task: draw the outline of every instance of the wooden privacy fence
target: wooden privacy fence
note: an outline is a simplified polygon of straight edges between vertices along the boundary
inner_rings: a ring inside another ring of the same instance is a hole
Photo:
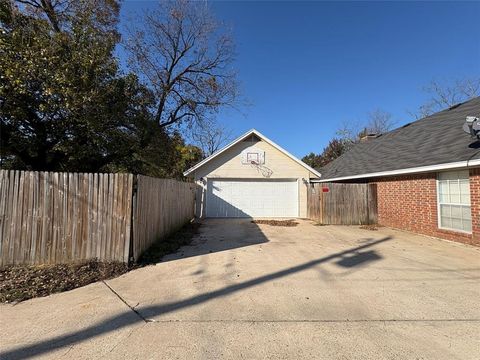
[[[308,217],[323,224],[336,224],[343,225],[366,224],[373,224],[377,223],[377,197],[376,184],[327,183],[315,183],[309,185],[308,196]]]
[[[128,174],[97,174],[14,171],[0,170],[0,265],[21,264],[45,264],[64,263],[96,258],[102,260],[128,262],[133,255],[137,259],[148,244],[175,230],[189,219],[193,218],[194,194],[193,184],[165,179],[156,179]],[[150,187],[152,182],[169,186]],[[173,199],[181,203],[188,200],[189,204],[174,204]],[[178,196],[191,191],[192,196]],[[141,196],[134,194],[136,188]],[[187,207],[192,210],[187,214]],[[159,204],[152,204],[153,200]]]
[[[142,253],[157,240],[166,236],[179,228],[194,217],[195,197],[194,184],[190,183],[181,182],[169,179],[161,179],[144,176],[138,176],[137,181],[137,191],[134,197],[133,228],[133,256],[136,261]]]

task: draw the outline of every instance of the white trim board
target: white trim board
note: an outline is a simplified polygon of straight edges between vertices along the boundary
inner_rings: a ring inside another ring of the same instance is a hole
[[[184,172],[183,175],[187,176],[211,160],[215,158],[227,150],[251,135],[255,135],[281,152],[285,155],[293,160],[308,170],[316,176],[320,178],[321,174],[317,171],[293,155],[265,136],[255,129],[251,129],[221,149],[217,151],[194,166]]]
[[[443,170],[466,168],[476,166],[480,166],[480,159],[473,159],[464,161],[433,165],[418,167],[387,171],[379,172],[348,176],[334,178],[322,179],[311,179],[310,182],[327,182],[347,180],[364,178],[381,177],[398,175],[419,173],[432,172]]]

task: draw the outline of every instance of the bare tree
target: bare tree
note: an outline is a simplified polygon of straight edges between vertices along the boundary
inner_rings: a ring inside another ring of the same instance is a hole
[[[366,129],[368,133],[378,134],[382,134],[390,131],[394,127],[396,122],[392,118],[392,114],[386,111],[378,108],[372,111],[367,114],[367,120]]]
[[[211,121],[207,121],[209,122],[204,122],[200,125],[196,126],[192,131],[192,138],[195,144],[196,145],[201,148],[204,156],[207,157],[214,153],[229,142],[232,138],[231,131],[224,126]]]
[[[84,0],[80,1],[76,0],[16,0],[11,2],[24,10],[27,14],[31,14],[46,19],[49,23],[54,31],[58,33],[71,30],[71,21],[79,22],[80,18],[79,14],[89,16],[96,28],[118,35],[116,30],[116,26],[118,22],[118,15],[120,11],[120,2],[117,0]]]
[[[470,99],[477,96],[480,96],[480,77],[477,78],[473,77],[454,81],[453,83],[442,83],[433,79],[427,86],[423,87],[424,92],[430,95],[430,99],[424,104],[420,106],[417,112],[411,113],[413,115],[417,118],[422,118]]]
[[[156,105],[154,111],[155,119],[162,128],[176,123],[189,125],[200,124],[215,115],[219,108],[226,105],[234,105],[237,98],[237,82],[235,72],[230,69],[233,60],[234,50],[233,43],[225,28],[213,18],[206,3],[183,0],[159,2],[157,8],[144,13],[142,21],[136,21],[133,28],[128,29],[129,37],[125,44],[126,49],[129,54],[129,65],[150,89],[155,97]]]
[[[366,114],[366,122],[356,121],[343,122],[339,129],[336,131],[336,135],[340,137],[339,141],[343,143],[344,150],[348,150],[355,144],[359,142],[362,137],[368,134],[377,134],[377,135],[385,133],[393,129],[396,123],[392,118],[392,114],[384,110],[378,108]]]
[[[346,148],[350,149],[359,139],[359,134],[364,131],[365,127],[361,122],[357,120],[358,121],[343,121],[339,128],[337,129],[336,134],[341,141],[345,144]]]

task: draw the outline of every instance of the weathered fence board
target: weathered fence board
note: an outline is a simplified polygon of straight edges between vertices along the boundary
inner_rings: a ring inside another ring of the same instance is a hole
[[[323,224],[339,224],[343,225],[364,224],[372,224],[377,222],[377,197],[375,184],[329,183],[316,183],[309,186],[308,197],[308,217],[317,221]]]
[[[183,225],[194,217],[195,193],[195,185],[192,183],[181,182],[169,179],[161,179],[138,175],[137,179],[136,192],[134,196],[133,223],[133,256],[136,261],[141,255],[152,243],[165,237],[177,230]]]
[[[43,264],[64,263],[96,258],[102,260],[129,261],[131,256],[136,260],[153,242],[169,235],[194,217],[195,197],[194,184],[168,179],[160,179],[129,174],[100,174],[33,172],[0,170],[0,265],[23,264]],[[136,179],[136,191],[134,195],[134,179]]]
[[[131,221],[131,209],[133,174],[94,174],[33,172],[0,170],[0,264],[33,264],[69,262],[95,258],[106,260],[128,261],[130,235]],[[110,225],[105,228],[104,223],[114,224],[113,232]],[[106,208],[105,203],[112,205]]]

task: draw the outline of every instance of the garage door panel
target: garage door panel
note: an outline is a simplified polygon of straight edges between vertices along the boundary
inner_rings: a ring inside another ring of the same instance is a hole
[[[298,184],[296,180],[283,180],[279,181],[271,180],[262,181],[256,180],[208,180],[207,189],[207,217],[294,217],[298,216]]]

